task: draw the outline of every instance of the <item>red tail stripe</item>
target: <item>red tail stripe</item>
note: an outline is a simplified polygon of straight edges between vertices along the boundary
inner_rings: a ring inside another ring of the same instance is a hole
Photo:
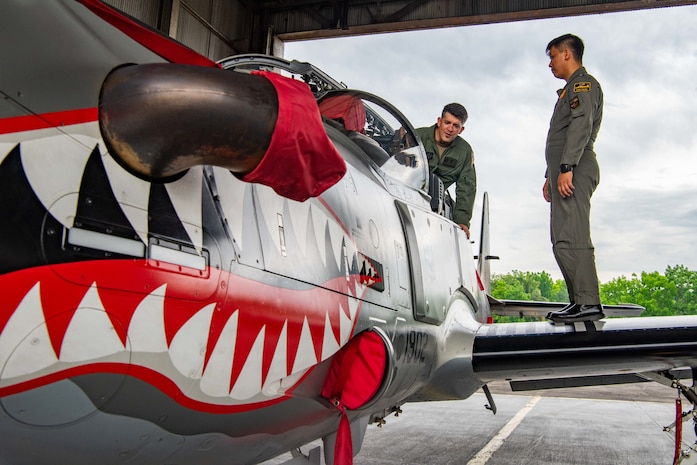
[[[83,5],[99,17],[153,52],[170,62],[211,67],[220,67],[217,63],[158,32],[147,28],[98,0],[79,0]]]

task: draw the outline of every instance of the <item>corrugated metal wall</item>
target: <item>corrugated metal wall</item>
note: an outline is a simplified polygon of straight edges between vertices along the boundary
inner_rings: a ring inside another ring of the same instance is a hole
[[[236,2],[220,0],[187,0],[180,2],[180,9],[175,38],[202,54],[216,60],[245,51],[244,50],[245,37],[240,37],[236,39],[234,35],[244,33],[244,20],[247,11],[238,11],[243,8]]]
[[[109,4],[150,26],[172,37],[196,51],[214,60],[218,60],[228,56],[246,52],[249,46],[249,12],[238,1],[224,0],[104,0]]]
[[[169,9],[164,11],[167,6],[171,7],[171,1],[165,2],[161,0],[105,0],[105,3],[115,7],[129,15],[152,27],[167,33],[167,29],[169,25]],[[167,23],[163,26],[162,21],[163,17],[167,17]]]
[[[282,54],[282,41],[354,35],[513,21],[547,17],[566,16],[673,6],[684,4],[697,4],[697,0],[421,0],[238,0],[103,0],[132,16],[173,37],[200,53],[216,60],[235,54],[253,52],[267,53],[269,47],[267,33],[270,29],[275,35],[273,53]]]

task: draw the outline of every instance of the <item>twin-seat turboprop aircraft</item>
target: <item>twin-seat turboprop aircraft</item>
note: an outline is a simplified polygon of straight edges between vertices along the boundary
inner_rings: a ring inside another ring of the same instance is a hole
[[[425,152],[409,121],[390,104],[371,94],[346,89],[308,64],[252,55],[214,63],[94,0],[4,1],[0,24],[0,381],[0,464],[256,464],[322,438],[326,464],[348,464],[359,450],[367,425],[396,412],[407,402],[467,398],[494,379],[577,386],[602,376],[606,383],[630,376],[673,382],[694,403],[695,393],[676,379],[676,369],[697,367],[697,317],[622,318],[558,326],[545,322],[492,325],[490,308],[546,313],[550,308],[488,299],[488,219],[485,207],[478,264],[467,238],[449,218],[440,183],[429,178]],[[320,463],[319,453],[297,454],[292,463]]]

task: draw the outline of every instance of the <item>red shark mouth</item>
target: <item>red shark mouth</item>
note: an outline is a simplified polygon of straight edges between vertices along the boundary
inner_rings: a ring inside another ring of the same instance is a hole
[[[169,272],[149,266],[147,260],[104,260],[56,265],[28,269],[0,276],[0,288],[4,289],[0,319],[0,397],[28,390],[79,374],[118,372],[138,377],[170,395],[179,391],[178,401],[196,409],[216,412],[246,410],[287,398],[311,368],[334,354],[350,337],[356,322],[362,296],[372,281],[359,274],[339,277],[326,282],[322,286],[297,289],[277,287],[211,268],[207,279]]]

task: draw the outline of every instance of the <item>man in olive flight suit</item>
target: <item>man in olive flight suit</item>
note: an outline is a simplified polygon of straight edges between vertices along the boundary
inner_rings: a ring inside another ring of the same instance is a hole
[[[550,41],[546,50],[550,60],[549,66],[554,76],[566,81],[565,87],[558,92],[558,98],[551,120],[546,143],[546,178],[543,188],[543,195],[546,201],[551,203],[551,237],[554,255],[567,285],[570,304],[560,311],[549,313],[548,318],[555,322],[567,323],[579,321],[592,321],[605,317],[600,299],[594,252],[590,231],[590,199],[599,181],[599,168],[593,148],[601,123],[603,110],[603,94],[600,86],[594,77],[588,74],[582,64],[584,45],[580,38],[569,33]]]
[[[427,154],[430,171],[436,175],[442,180],[445,190],[454,183],[456,184],[456,198],[453,219],[466,234],[468,239],[471,235],[469,230],[476,190],[476,175],[473,151],[469,143],[459,136],[463,131],[465,123],[468,117],[466,109],[459,103],[450,103],[443,108],[442,113],[434,126],[419,128],[415,130],[421,139]]]

